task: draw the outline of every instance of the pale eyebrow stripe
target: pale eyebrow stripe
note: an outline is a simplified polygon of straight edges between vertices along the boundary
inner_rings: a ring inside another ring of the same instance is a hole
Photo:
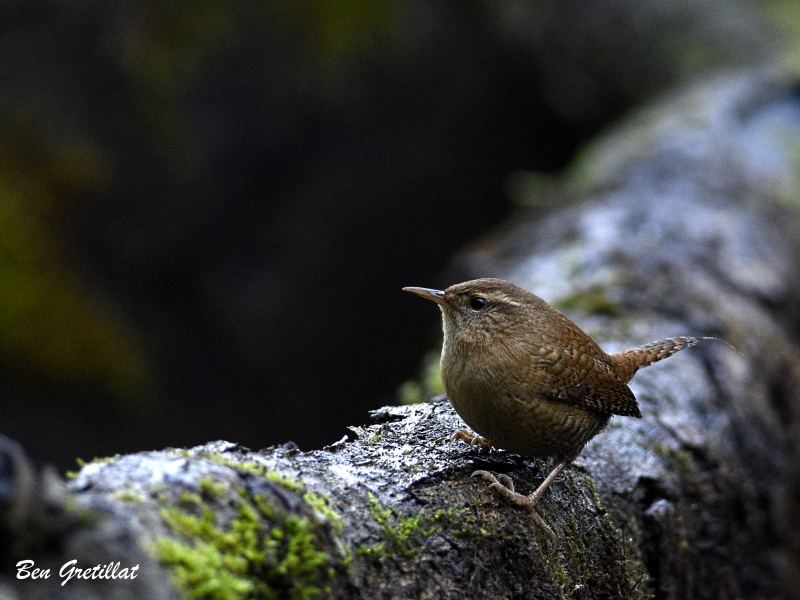
[[[521,306],[521,303],[512,299],[511,297],[501,291],[500,293],[493,294],[496,298],[500,299],[506,303],[510,305],[517,306]]]

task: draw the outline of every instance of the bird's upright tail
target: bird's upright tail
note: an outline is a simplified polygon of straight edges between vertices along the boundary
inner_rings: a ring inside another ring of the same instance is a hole
[[[682,350],[695,345],[704,338],[681,336],[662,340],[649,343],[640,347],[620,352],[610,355],[612,364],[616,373],[625,383],[629,382],[638,370],[668,357]]]

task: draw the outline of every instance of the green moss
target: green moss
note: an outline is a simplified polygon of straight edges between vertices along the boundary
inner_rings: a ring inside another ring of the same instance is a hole
[[[209,498],[220,498],[224,496],[231,487],[226,483],[219,483],[214,481],[209,475],[199,480],[199,484],[203,495]]]
[[[356,553],[359,557],[363,557],[376,564],[381,562],[385,557],[390,556],[390,553],[386,551],[386,542],[381,542],[373,545],[363,544],[359,545],[356,549]]]
[[[209,507],[193,503],[189,510],[169,506],[161,510],[162,518],[181,539],[161,538],[156,540],[156,555],[162,563],[171,567],[175,583],[190,597],[220,600],[242,600],[250,598],[311,598],[328,591],[338,563],[324,551],[324,542],[320,535],[322,524],[311,518],[286,513],[265,501],[260,495],[250,499],[243,490],[239,496],[237,516],[229,523],[222,525]]]
[[[239,461],[227,458],[220,453],[202,452],[195,455],[183,455],[186,456],[195,456],[204,458],[239,471],[249,473],[267,479],[284,487],[296,493],[301,493],[305,490],[301,482],[296,481],[277,472],[258,462],[249,460]],[[225,484],[212,484],[216,486]]]
[[[583,480],[591,492],[591,497],[595,510],[601,521],[583,530],[575,517],[570,515],[569,523],[566,531],[562,562],[566,561],[563,572],[567,582],[560,581],[565,590],[572,589],[576,586],[583,586],[596,592],[601,596],[603,591],[624,590],[629,598],[640,598],[649,597],[646,590],[648,578],[641,552],[642,533],[638,520],[625,513],[606,508],[591,478],[584,473],[576,482]],[[611,571],[598,569],[597,548],[610,545],[616,548],[615,552],[625,560],[616,560]]]
[[[267,477],[267,474],[272,471],[264,465],[254,461],[238,461],[227,458],[218,453],[203,452],[195,456],[208,459],[219,464],[230,467],[237,470],[246,472],[263,477]],[[281,482],[277,480],[281,477],[277,474],[273,480],[280,483]]]
[[[369,439],[365,439],[362,443],[367,446],[372,445],[377,443],[381,440],[381,436],[379,433],[375,432]]]
[[[608,297],[608,287],[597,285],[568,297],[561,299],[554,303],[555,307],[560,310],[577,310],[592,314],[599,314],[611,316],[619,316],[620,311],[618,304]]]
[[[568,533],[565,537],[566,552],[573,580],[583,584],[590,579],[592,575],[592,569],[594,562],[594,558],[589,549],[592,544],[597,538],[597,534],[590,534],[590,539],[585,539],[586,532],[581,532],[574,516],[570,515],[569,522]]]
[[[474,526],[478,521],[473,517],[465,518],[464,515],[470,509],[466,508],[459,509],[454,506],[443,509],[437,509],[433,515],[433,521],[439,524],[440,527],[449,531],[454,535],[460,537],[474,536],[475,537],[485,537],[487,534],[485,530],[481,528],[476,529]]]
[[[558,583],[563,589],[568,589],[571,583],[571,579],[564,568],[560,563],[554,562],[551,572],[551,576],[554,582]]]
[[[107,457],[94,457],[91,462],[94,463],[102,463],[109,464],[114,462],[121,458],[121,454],[120,453]]]
[[[102,458],[96,457],[92,459],[91,463],[108,463],[112,462],[117,459],[122,455],[117,454],[112,457]],[[76,463],[81,470],[84,466],[88,463],[80,457],[76,457]],[[68,478],[73,479],[77,477],[80,471],[69,471],[65,474]]]
[[[342,527],[342,521],[341,517],[331,506],[331,501],[327,498],[311,492],[306,492],[303,496],[304,501],[314,510],[314,512],[321,516],[329,523],[336,534],[341,533]]]
[[[570,515],[568,523],[565,529],[565,544],[557,549],[546,545],[550,554],[548,562],[551,566],[550,574],[552,581],[560,586],[564,597],[570,596],[572,591],[578,589],[602,589],[605,585],[605,581],[595,582],[595,569],[597,569],[595,549],[599,538],[598,532],[594,529],[582,531],[575,517]],[[606,573],[601,573],[601,579],[607,579]]]
[[[583,482],[588,487],[591,492],[592,502],[595,509],[598,515],[606,515],[607,513],[606,509],[601,500],[597,489],[592,478],[587,474],[583,474]]]
[[[105,463],[109,464],[118,460],[121,456],[120,454],[116,454],[109,457],[95,457],[90,461],[92,464],[97,463]],[[87,462],[79,457],[75,458],[77,466],[81,469],[86,466]],[[65,474],[68,478],[73,479],[77,477],[80,471],[69,471]]]
[[[183,491],[180,497],[180,503],[186,505],[192,505],[201,506],[203,505],[203,501],[202,497],[198,494],[191,492],[187,491]]]
[[[124,502],[142,502],[145,498],[141,494],[134,492],[130,490],[123,490],[113,494],[113,499]]]
[[[351,553],[341,547],[335,536],[341,533],[342,523],[330,500],[320,495],[306,491],[302,483],[271,470],[262,464],[252,461],[234,461],[218,453],[202,453],[196,455],[244,472],[264,478],[302,496],[309,508],[313,510],[313,517],[290,514],[272,505],[260,496],[251,497],[242,489],[235,497],[237,516],[227,522],[220,522],[210,506],[214,502],[230,503],[231,484],[215,481],[207,476],[198,481],[200,493],[186,490],[177,498],[177,506],[162,493],[158,499],[165,505],[161,513],[163,519],[179,539],[163,538],[156,540],[156,555],[161,562],[171,567],[176,584],[190,597],[220,600],[235,600],[251,598],[312,598],[328,591],[336,571],[347,566],[352,559]]]
[[[404,558],[414,558],[418,553],[418,544],[435,531],[435,527],[424,528],[422,524],[430,524],[425,518],[425,512],[424,508],[411,517],[403,517],[393,508],[382,508],[374,494],[369,493],[370,505],[370,510],[375,520],[381,527],[384,540],[377,544],[371,546],[363,545],[358,548],[357,553],[362,556],[377,562],[388,556],[398,555]]]
[[[82,525],[88,525],[95,524],[101,521],[106,517],[100,513],[88,508],[77,500],[76,496],[72,494],[68,494],[64,497],[62,506],[65,512],[70,514],[72,518]]]
[[[264,475],[266,479],[283,486],[291,491],[298,493],[302,493],[304,490],[303,484],[290,478],[286,477],[275,471],[267,470]]]

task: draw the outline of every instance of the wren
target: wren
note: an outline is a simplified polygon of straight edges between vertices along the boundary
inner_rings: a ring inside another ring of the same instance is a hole
[[[461,429],[453,437],[485,448],[496,447],[530,457],[555,457],[557,465],[529,497],[516,492],[511,477],[480,471],[473,473],[486,479],[509,500],[527,510],[546,534],[557,544],[557,536],[533,509],[542,495],[566,466],[577,457],[588,441],[604,429],[613,415],[641,417],[637,400],[627,384],[638,370],[695,344],[704,338],[676,337],[654,342],[634,349],[608,354],[572,321],[531,292],[499,279],[478,279],[451,286],[443,291],[413,287],[403,289],[438,303],[442,313],[444,338],[441,359],[441,375],[447,397],[458,414],[477,435]]]

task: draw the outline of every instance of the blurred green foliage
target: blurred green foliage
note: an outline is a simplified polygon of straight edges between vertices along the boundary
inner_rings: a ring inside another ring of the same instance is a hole
[[[445,393],[441,378],[440,365],[440,351],[432,351],[424,357],[418,380],[409,380],[405,382],[399,387],[397,392],[398,400],[402,405],[413,404],[427,401],[434,397]]]
[[[0,367],[6,382],[24,382],[36,388],[69,387],[95,390],[124,402],[140,404],[146,396],[150,373],[144,352],[134,333],[117,314],[90,293],[69,261],[69,250],[59,239],[57,223],[89,193],[103,188],[108,182],[109,168],[100,151],[87,142],[47,128],[45,115],[36,113],[36,105],[14,111],[7,112],[0,126],[0,272]]]
[[[401,4],[393,0],[340,0],[336,2],[330,2],[326,0],[314,0],[300,4],[285,0],[275,3],[278,12],[297,31],[301,33],[300,43],[312,52],[320,62],[328,66],[340,66],[359,55],[363,55],[382,46],[385,48],[385,42],[394,39],[392,33],[399,33],[398,20],[401,16]]]
[[[60,256],[61,252],[44,217],[46,191],[0,170],[0,308],[0,362],[7,380],[35,381],[39,384],[52,385],[98,386],[121,400],[138,399],[149,377],[145,357],[133,334],[111,310],[100,305],[98,299],[92,299]]]
[[[776,26],[777,30],[782,31],[785,35],[780,39],[784,39],[790,50],[798,51],[798,41],[800,41],[800,4],[793,0],[764,0],[755,4],[761,9],[763,16]],[[797,58],[796,54],[793,58]]]

